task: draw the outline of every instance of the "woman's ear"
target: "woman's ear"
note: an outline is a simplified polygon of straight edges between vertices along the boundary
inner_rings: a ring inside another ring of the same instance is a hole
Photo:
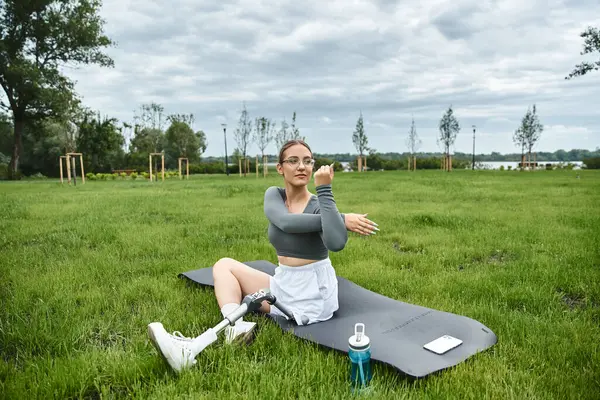
[[[277,171],[279,175],[283,175],[283,171],[282,167],[280,163],[277,163],[276,166]]]

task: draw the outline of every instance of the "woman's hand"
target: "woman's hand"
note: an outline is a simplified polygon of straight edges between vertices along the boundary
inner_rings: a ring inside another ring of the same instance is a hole
[[[361,234],[366,236],[377,233],[374,231],[379,231],[378,225],[374,222],[366,218],[366,214],[360,214],[350,213],[345,215],[345,225],[347,230]]]
[[[315,186],[325,185],[327,184],[331,184],[334,176],[334,167],[333,169],[334,164],[326,165],[322,166],[315,172],[314,176]]]

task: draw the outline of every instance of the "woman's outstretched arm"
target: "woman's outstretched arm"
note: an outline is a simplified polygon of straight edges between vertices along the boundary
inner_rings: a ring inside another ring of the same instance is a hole
[[[268,188],[265,193],[264,202],[264,212],[270,222],[283,231],[289,233],[297,233],[320,232],[322,229],[321,215],[315,214],[301,213],[303,214],[290,213],[285,205],[277,187],[273,186]]]
[[[338,210],[333,196],[331,184],[323,184],[316,187],[316,190],[319,201],[323,242],[328,249],[335,252],[342,250],[345,246],[348,239],[348,235],[345,224],[344,219]]]

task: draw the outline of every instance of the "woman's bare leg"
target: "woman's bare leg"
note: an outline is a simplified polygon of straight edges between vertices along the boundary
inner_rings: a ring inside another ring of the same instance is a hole
[[[236,310],[245,295],[256,292],[261,289],[269,288],[269,275],[249,267],[242,263],[230,258],[221,258],[213,267],[213,273],[215,293],[222,313],[228,314],[228,306]],[[195,364],[195,357],[207,346],[217,340],[216,334],[211,328],[196,338],[186,339],[178,338],[168,333],[160,322],[155,322],[148,325],[150,339],[161,355],[175,371],[179,372]],[[235,326],[227,326],[225,333],[226,344],[235,340],[250,341],[256,323],[247,321],[240,318],[235,322]],[[270,312],[270,306],[265,300],[259,310],[266,313]]]
[[[230,303],[240,304],[244,296],[251,293],[254,293],[261,289],[268,289],[270,276],[263,272],[254,269],[240,262],[230,258],[221,258],[213,267],[214,290],[220,308]],[[266,313],[270,312],[270,306],[265,300],[259,310]]]

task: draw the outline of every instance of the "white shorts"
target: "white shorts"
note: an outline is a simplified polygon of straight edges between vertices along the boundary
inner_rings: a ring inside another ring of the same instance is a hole
[[[276,298],[276,304],[271,306],[270,314],[285,316],[276,306],[278,301],[294,315],[295,322],[299,325],[305,325],[330,319],[339,308],[338,297],[338,284],[336,274],[329,258],[298,267],[292,267],[280,264],[275,270],[274,276],[270,277],[270,291]]]

